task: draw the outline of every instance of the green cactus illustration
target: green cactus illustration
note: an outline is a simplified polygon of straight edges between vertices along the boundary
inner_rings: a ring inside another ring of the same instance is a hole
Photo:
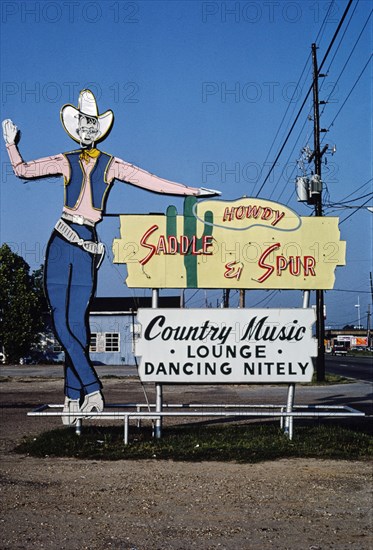
[[[201,237],[197,237],[197,219],[193,211],[195,205],[198,200],[193,196],[188,196],[184,201],[184,224],[183,235],[187,236],[191,243],[192,237],[196,236],[195,250],[202,249],[202,238],[208,236],[212,236],[213,228],[213,213],[210,211],[206,211],[204,217],[204,229]],[[193,254],[189,243],[189,247],[184,257],[184,263],[186,271],[187,281],[186,288],[198,288],[197,265],[197,255]],[[168,206],[166,213],[166,229],[167,237],[172,236],[177,237],[177,209],[173,206]],[[180,252],[180,244],[177,251]]]

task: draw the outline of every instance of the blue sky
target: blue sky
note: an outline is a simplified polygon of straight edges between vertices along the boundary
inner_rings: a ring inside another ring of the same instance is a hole
[[[104,1],[99,2],[3,1],[1,22],[2,118],[12,118],[23,132],[19,147],[25,161],[70,150],[75,147],[60,123],[59,112],[63,103],[77,104],[79,90],[89,86],[96,95],[101,113],[110,107],[115,112],[115,127],[100,148],[164,177],[195,186],[205,186],[220,189],[224,200],[257,194],[311,84],[311,43],[317,41],[320,64],[347,5],[347,0],[290,2],[284,1],[223,2],[215,1]],[[328,153],[322,169],[326,190],[324,201],[326,206],[365,196],[349,205],[362,205],[372,192],[371,61],[363,72],[372,50],[372,17],[363,30],[372,8],[369,0],[355,0],[322,70],[329,75],[321,82],[320,99],[330,98],[322,113],[321,126],[329,129],[323,142],[338,147],[335,155]],[[63,180],[49,179],[22,183],[11,172],[5,150],[2,146],[1,223],[1,242],[8,242],[35,269],[43,262],[44,250],[52,228],[62,209]],[[372,214],[365,208],[354,210],[325,206],[326,215],[340,215],[342,239],[347,240],[347,265],[337,269],[335,290],[326,292],[327,326],[358,322],[357,297],[363,325],[370,300],[369,274],[372,267]],[[311,95],[283,152],[259,196],[286,204],[304,216],[313,212],[294,198],[294,181],[302,147],[313,144],[313,122],[306,119],[312,108]],[[117,182],[108,202],[108,212],[134,213],[161,212],[171,203],[182,209],[182,199],[162,197]],[[112,265],[109,255],[100,269],[98,295],[144,295],[147,291],[125,288],[125,268]],[[247,306],[275,307],[302,306],[300,291],[270,293],[251,290],[246,297]],[[106,218],[99,226],[100,238],[110,247],[113,238],[118,236],[118,218]],[[205,305],[205,292],[187,291],[187,306],[198,307]],[[206,300],[215,307],[222,293],[208,291]]]

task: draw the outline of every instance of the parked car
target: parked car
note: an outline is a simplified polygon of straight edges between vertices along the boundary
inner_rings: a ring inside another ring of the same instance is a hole
[[[34,364],[38,364],[43,361],[42,360],[44,356],[43,352],[36,350],[31,350],[29,354],[26,356],[21,357],[19,360],[19,364],[24,365]]]
[[[332,355],[337,356],[343,356],[347,355],[347,348],[342,344],[335,344],[332,348]]]
[[[32,350],[29,355],[24,357],[20,358],[19,362],[21,365],[30,364],[59,364],[64,362],[64,356],[63,352],[44,352],[36,350]]]

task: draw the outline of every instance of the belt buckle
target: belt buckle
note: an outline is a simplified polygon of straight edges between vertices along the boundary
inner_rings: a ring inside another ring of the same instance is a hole
[[[84,223],[84,219],[82,215],[73,215],[73,222],[79,225],[83,225]]]

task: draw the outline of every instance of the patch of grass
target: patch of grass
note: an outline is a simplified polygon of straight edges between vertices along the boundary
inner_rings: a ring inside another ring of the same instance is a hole
[[[347,354],[348,356],[357,357],[373,357],[373,352],[365,350],[350,350],[352,351],[348,351]]]
[[[339,384],[348,384],[353,383],[356,381],[355,380],[338,375],[334,374],[326,373],[325,376],[325,380],[321,382],[317,381],[317,374],[318,373],[314,372],[311,383],[304,385],[312,385],[319,386]]]
[[[296,425],[292,442],[280,431],[277,424],[270,422],[257,424],[233,425],[222,424],[211,426],[201,425],[188,425],[164,428],[161,440],[152,438],[150,428],[132,429],[130,445],[123,445],[123,426],[96,427],[92,426],[83,427],[82,436],[76,436],[74,428],[60,429],[46,432],[36,437],[26,439],[16,447],[15,452],[40,457],[70,457],[101,460],[150,459],[162,459],[180,461],[233,461],[243,463],[253,463],[284,458],[311,458],[357,460],[365,460],[373,456],[373,437],[358,428],[344,427],[326,423]]]

